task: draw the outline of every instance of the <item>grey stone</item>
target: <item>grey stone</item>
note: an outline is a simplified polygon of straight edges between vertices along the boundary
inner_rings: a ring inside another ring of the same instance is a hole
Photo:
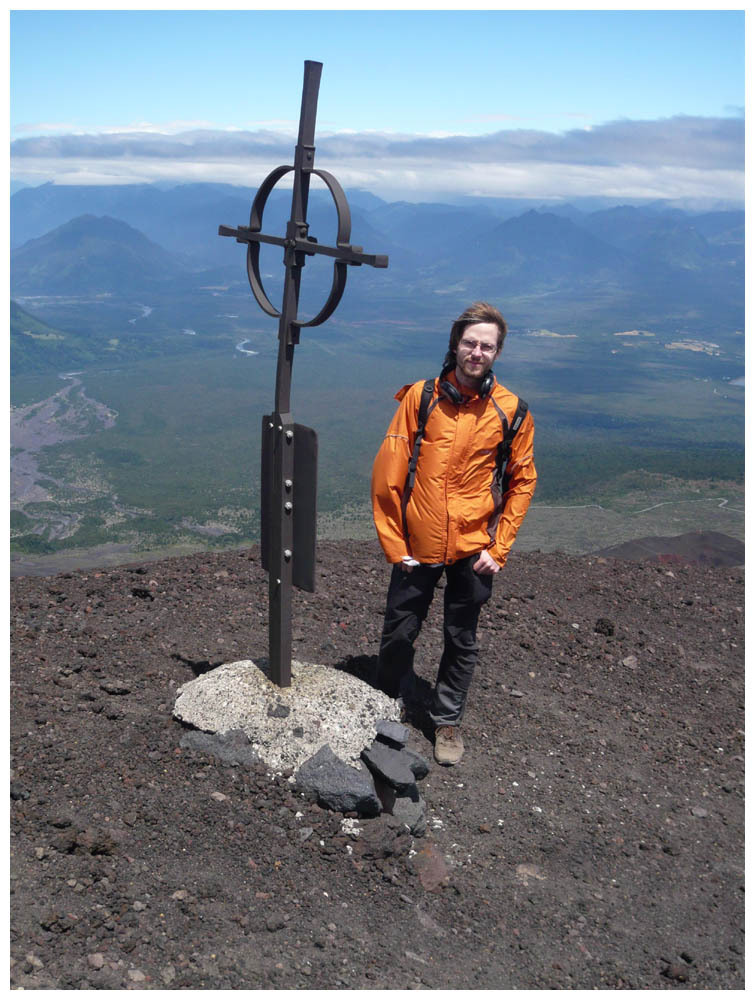
[[[274,706],[269,704],[267,711],[268,718],[287,718],[290,714],[291,711],[290,706],[285,705],[279,701]]]
[[[232,766],[250,766],[259,762],[260,758],[255,752],[249,741],[248,737],[243,730],[238,729],[220,733],[208,733],[197,730],[193,730],[185,733],[180,742],[181,747],[207,753]]]
[[[376,791],[382,807],[382,811],[392,815],[394,805],[397,795],[395,788],[384,782],[378,773],[372,775]]]
[[[396,750],[376,740],[369,748],[362,751],[361,756],[369,769],[397,791],[397,795],[407,795],[416,785],[416,778],[404,750]]]
[[[304,762],[296,773],[296,783],[299,790],[315,792],[319,806],[340,812],[356,811],[360,816],[368,817],[380,815],[381,807],[370,772],[363,767],[354,767],[337,757],[333,752],[329,745],[325,745],[313,756]]]
[[[377,724],[377,739],[388,744],[396,748],[401,748],[405,747],[408,740],[409,733],[407,727],[398,722],[386,720],[379,720]]]
[[[447,936],[447,931],[426,911],[418,904],[416,908],[417,919],[419,924],[422,928],[438,938],[443,938]],[[409,900],[410,904],[413,901]]]
[[[426,833],[427,827],[425,800],[418,794],[416,799],[410,796],[400,796],[395,799],[392,815],[406,825],[412,834],[417,837],[421,837]]]
[[[169,986],[172,981],[176,978],[176,972],[175,968],[171,963],[162,969],[160,974],[162,979],[166,986]]]
[[[407,747],[402,750],[402,757],[406,760],[416,779],[420,780],[428,775],[430,768],[428,762],[418,753]]]
[[[73,822],[71,816],[64,814],[57,814],[48,819],[48,823],[54,827],[60,829],[71,827]]]
[[[131,689],[129,685],[122,681],[117,679],[106,679],[100,683],[100,688],[107,693],[113,695],[125,695],[130,693]]]
[[[30,792],[28,788],[18,781],[11,781],[10,786],[10,798],[16,801],[28,799],[30,796]]]

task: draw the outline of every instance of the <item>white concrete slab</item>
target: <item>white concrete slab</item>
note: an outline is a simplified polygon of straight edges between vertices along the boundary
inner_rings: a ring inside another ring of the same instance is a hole
[[[251,659],[223,665],[190,681],[178,689],[173,713],[176,718],[206,732],[220,733],[240,729],[246,733],[256,752],[271,770],[278,773],[288,768],[296,769],[327,743],[341,760],[356,764],[362,751],[373,742],[379,719],[399,720],[399,708],[396,701],[349,674],[321,665],[292,662],[292,686],[280,689]]]

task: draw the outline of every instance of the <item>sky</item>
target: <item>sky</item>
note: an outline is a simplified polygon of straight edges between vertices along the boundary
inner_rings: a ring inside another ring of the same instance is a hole
[[[10,104],[11,180],[28,184],[211,180],[254,186],[277,164],[290,162],[300,106],[304,60],[323,62],[317,118],[316,165],[333,171],[344,186],[364,187],[384,197],[409,200],[448,195],[560,198],[587,195],[742,201],[744,194],[745,29],[743,11],[505,11],[306,10],[98,11],[13,10],[10,14]]]

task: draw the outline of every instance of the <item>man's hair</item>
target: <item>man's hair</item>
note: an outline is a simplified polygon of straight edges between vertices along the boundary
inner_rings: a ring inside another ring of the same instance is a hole
[[[502,348],[507,331],[507,324],[500,311],[493,306],[485,302],[476,302],[464,311],[452,325],[449,343],[449,351],[455,355],[460,340],[466,328],[471,325],[479,323],[491,323],[496,325],[498,329],[498,336],[497,351]]]

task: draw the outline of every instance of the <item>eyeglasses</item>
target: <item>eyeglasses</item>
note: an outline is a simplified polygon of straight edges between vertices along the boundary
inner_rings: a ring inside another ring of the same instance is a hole
[[[472,352],[475,348],[479,348],[480,352],[486,355],[494,355],[498,349],[497,344],[489,344],[463,338],[462,338],[457,346],[467,351]]]

